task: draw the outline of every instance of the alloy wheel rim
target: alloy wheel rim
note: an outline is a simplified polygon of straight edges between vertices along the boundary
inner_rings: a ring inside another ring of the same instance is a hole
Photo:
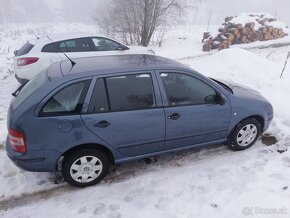
[[[258,133],[257,128],[255,125],[251,124],[247,124],[238,132],[237,137],[237,142],[239,146],[245,147],[250,145],[255,139]]]
[[[79,158],[71,165],[70,170],[70,174],[73,179],[78,182],[83,183],[87,183],[92,181],[98,178],[100,175],[103,169],[103,165],[100,159],[94,156],[84,156]]]

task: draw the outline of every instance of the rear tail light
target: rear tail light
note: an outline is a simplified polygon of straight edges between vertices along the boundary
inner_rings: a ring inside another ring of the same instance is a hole
[[[10,143],[14,151],[21,153],[25,153],[26,151],[26,146],[24,140],[24,135],[20,132],[16,130],[12,129],[10,129],[8,130]]]
[[[17,66],[25,66],[36,62],[40,59],[36,57],[28,57],[26,58],[18,58],[17,61]]]

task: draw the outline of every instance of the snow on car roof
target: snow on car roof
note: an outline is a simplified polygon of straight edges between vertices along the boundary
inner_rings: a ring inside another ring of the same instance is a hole
[[[53,41],[54,42],[70,39],[76,38],[87,37],[91,37],[96,36],[100,37],[104,37],[106,36],[98,35],[100,34],[96,35],[90,33],[82,32],[66,32],[68,33],[53,34],[45,36],[38,37],[40,38],[38,39],[36,38],[28,41],[32,43],[32,44],[41,43],[45,43]],[[106,38],[108,38],[107,36]]]

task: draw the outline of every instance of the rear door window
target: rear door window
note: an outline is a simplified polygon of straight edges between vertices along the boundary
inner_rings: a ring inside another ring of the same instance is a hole
[[[34,46],[34,45],[28,42],[24,44],[19,50],[15,51],[15,56],[21,56],[29,53]]]
[[[53,96],[49,99],[42,109],[40,113],[40,116],[55,116],[64,115],[79,114],[81,111],[84,100],[90,81],[91,80],[85,80],[87,81],[83,81],[72,84],[69,85],[59,91]]]
[[[106,78],[105,81],[107,88],[108,92],[109,106],[112,111],[137,110],[155,108],[155,98],[152,79],[151,74],[147,73],[141,73],[143,74],[128,75],[113,77]]]
[[[150,73],[144,73],[140,74],[134,74],[119,76],[98,79],[92,95],[89,107],[88,113],[98,113],[112,111],[110,112],[118,111],[139,110],[155,108],[156,105],[152,78]]]

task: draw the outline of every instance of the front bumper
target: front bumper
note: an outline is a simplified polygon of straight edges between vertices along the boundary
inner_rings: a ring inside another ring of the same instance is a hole
[[[269,128],[270,124],[274,117],[274,113],[272,105],[270,105],[265,109],[264,114],[264,127],[262,131],[264,132]]]
[[[56,170],[58,160],[61,155],[60,153],[54,150],[42,150],[28,151],[25,153],[19,153],[14,151],[11,146],[8,138],[7,137],[6,144],[6,151],[7,155],[14,164],[20,168],[27,171],[40,172],[52,172]]]

